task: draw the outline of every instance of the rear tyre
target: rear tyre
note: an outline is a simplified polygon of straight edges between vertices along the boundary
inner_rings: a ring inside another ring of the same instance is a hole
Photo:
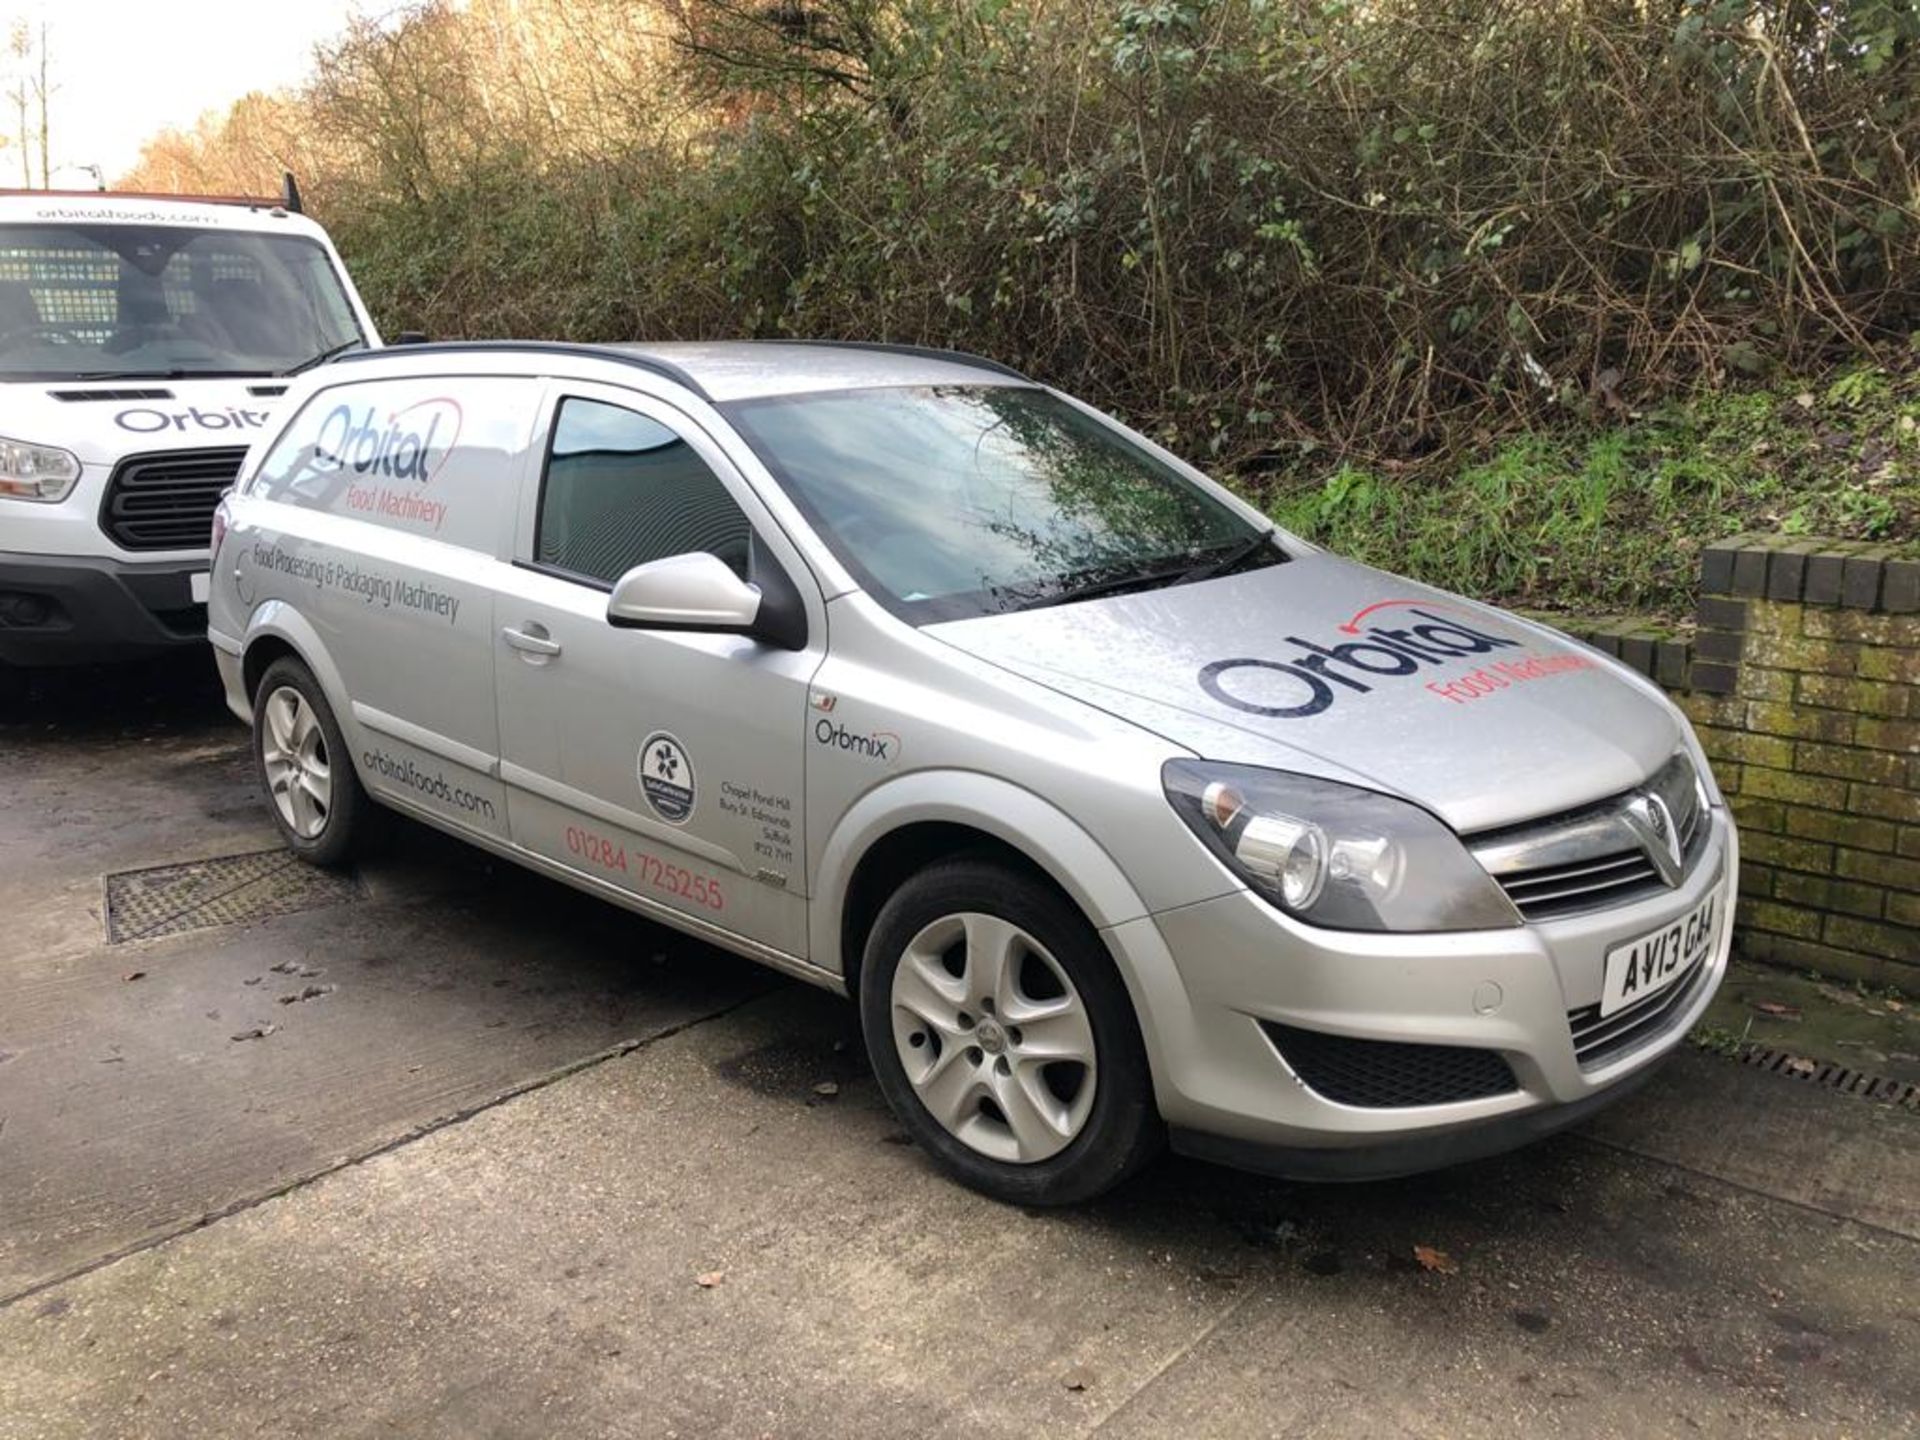
[[[1119,1184],[1153,1157],[1163,1140],[1146,1058],[1130,999],[1103,942],[1081,914],[1047,885],[1017,870],[980,858],[938,863],[907,881],[882,908],[869,937],[861,973],[859,999],[866,1045],[878,1084],[898,1118],[945,1171],[962,1183],[1008,1203],[1048,1207],[1083,1202]]]
[[[373,806],[359,781],[338,723],[315,677],[304,663],[289,656],[271,663],[255,690],[253,702],[253,747],[258,771],[277,827],[288,848],[305,861],[323,868],[344,865],[367,841]]]

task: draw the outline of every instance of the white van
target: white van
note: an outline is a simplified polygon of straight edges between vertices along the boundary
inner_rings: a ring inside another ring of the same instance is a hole
[[[113,662],[204,644],[207,555],[213,511],[293,373],[323,357],[379,343],[374,327],[325,231],[299,213],[291,180],[282,199],[158,196],[88,192],[0,191],[0,668]]]

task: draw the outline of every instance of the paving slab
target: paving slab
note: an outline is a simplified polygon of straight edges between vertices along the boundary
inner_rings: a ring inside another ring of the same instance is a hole
[[[1104,1204],[1073,1212],[1019,1212],[954,1188],[902,1139],[856,1059],[846,1006],[799,989],[780,991],[0,1311],[0,1436],[225,1435],[591,1436],[980,1434],[1466,1435],[1646,1433],[1900,1435],[1920,1410],[1920,1244],[1572,1136],[1496,1162],[1389,1186],[1297,1187],[1171,1160]]]
[[[765,971],[417,828],[401,826],[388,853],[356,875],[351,903],[131,943],[109,944],[101,915],[105,874],[191,858],[255,852],[276,843],[251,774],[244,729],[204,696],[205,683],[156,684],[138,671],[77,692],[73,676],[29,722],[0,728],[0,1142],[0,1299],[19,1293],[395,1140],[582,1058],[674,1028],[780,984]]]

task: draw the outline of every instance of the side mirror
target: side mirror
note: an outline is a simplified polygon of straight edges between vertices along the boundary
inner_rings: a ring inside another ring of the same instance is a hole
[[[762,590],[741,580],[724,562],[708,552],[694,552],[647,562],[625,573],[615,584],[608,605],[608,622],[616,627],[747,634],[754,632],[762,607]]]

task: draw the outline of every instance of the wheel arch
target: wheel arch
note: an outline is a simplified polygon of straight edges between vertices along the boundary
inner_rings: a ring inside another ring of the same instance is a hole
[[[250,619],[241,650],[242,680],[250,703],[267,668],[278,659],[289,655],[306,665],[318,681],[341,729],[351,737],[353,719],[343,680],[324,643],[310,621],[283,602],[276,600],[262,604]]]
[[[817,961],[837,971],[853,994],[867,934],[878,911],[901,880],[930,864],[957,854],[987,852],[1046,881],[1100,930],[1143,916],[1147,908],[1114,861],[1092,835],[1047,800],[1005,780],[970,772],[915,772],[870,791],[843,816],[825,845],[815,875],[811,949]],[[1136,999],[1140,991],[1118,954],[1115,959]]]

